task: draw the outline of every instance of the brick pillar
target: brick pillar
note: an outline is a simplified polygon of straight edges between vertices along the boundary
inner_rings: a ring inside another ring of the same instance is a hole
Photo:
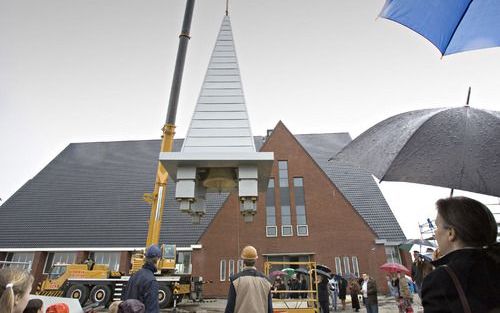
[[[45,251],[39,251],[34,253],[34,255],[32,265],[31,273],[34,277],[34,281],[32,291],[33,294],[36,290],[37,285],[43,281],[46,277],[47,276],[43,274],[44,268],[48,253]]]
[[[131,267],[131,258],[132,252],[128,251],[122,251],[120,255],[120,259],[119,270],[121,273],[125,273],[127,276]]]

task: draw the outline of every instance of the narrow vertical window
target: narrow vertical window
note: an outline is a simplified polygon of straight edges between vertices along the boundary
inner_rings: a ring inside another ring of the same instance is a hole
[[[308,227],[306,217],[305,197],[304,192],[304,183],[302,177],[295,177],[293,180],[296,211],[297,223],[297,236],[308,236]]]
[[[244,260],[239,259],[237,265],[238,268],[237,269],[238,272],[241,272],[242,271],[244,266],[243,261]]]
[[[345,274],[350,274],[351,272],[350,267],[350,263],[349,256],[348,258],[347,256],[343,258],[344,262],[344,270]]]
[[[355,256],[352,257],[353,274],[357,277],[359,277],[360,272],[359,271],[359,267],[358,258]]]
[[[220,281],[225,281],[226,279],[226,260],[221,260],[220,263]]]
[[[342,273],[342,267],[341,258],[339,257],[335,257],[335,264],[336,270],[336,274],[341,275],[342,275],[343,271]]]
[[[276,215],[275,202],[275,189],[274,178],[270,178],[268,184],[268,188],[266,194],[266,237],[277,237]]]
[[[278,161],[279,185],[281,209],[282,236],[293,236],[293,230],[291,220],[290,197],[290,193],[288,179],[288,165],[287,161]]]
[[[235,271],[234,273],[235,268],[235,264],[234,260],[229,260],[229,267],[228,265],[229,271],[229,276],[230,278],[233,274],[234,276]]]

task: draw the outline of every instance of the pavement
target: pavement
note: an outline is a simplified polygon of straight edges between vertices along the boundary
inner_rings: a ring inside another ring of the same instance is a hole
[[[194,303],[190,301],[184,301],[178,305],[176,313],[215,313],[224,312],[227,301],[226,299],[208,299],[200,303]],[[378,297],[379,303],[379,313],[399,313],[395,299],[392,297],[380,296]],[[417,296],[415,296],[414,299],[413,308],[415,313],[422,313],[423,309]],[[346,310],[342,311],[339,307],[337,311],[331,309],[330,312],[354,312],[354,311],[351,307],[351,302],[348,296],[346,303]],[[365,313],[366,311],[362,304],[359,312]],[[174,312],[174,309],[165,309],[161,312]]]

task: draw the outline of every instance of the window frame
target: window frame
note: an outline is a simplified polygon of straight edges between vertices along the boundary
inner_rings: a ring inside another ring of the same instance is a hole
[[[235,273],[235,261],[232,259],[231,258],[228,262],[228,277],[230,277],[234,275]]]
[[[344,273],[347,275],[351,273],[350,266],[350,258],[348,256],[344,256],[343,258],[344,268]]]
[[[272,238],[277,237],[278,237],[278,235],[277,226],[266,226],[266,237]],[[270,229],[274,229],[275,233],[275,235],[270,235],[268,231]]]
[[[67,256],[68,256],[73,253],[73,257],[71,262],[61,263],[59,264],[71,264],[75,262],[76,258],[76,252],[70,251],[51,251],[53,252],[48,252],[44,266],[43,274],[47,275],[50,271],[50,269],[54,264],[54,262],[56,254],[67,254]],[[48,260],[51,255],[52,255],[51,263],[48,269],[47,268],[48,264]],[[68,261],[68,257],[66,257],[66,261]]]
[[[342,268],[342,261],[341,257],[337,256],[335,258],[335,264],[336,272],[337,274],[342,276],[343,273]]]
[[[281,228],[281,236],[284,237],[292,237],[294,235],[293,232],[293,225],[282,225]],[[290,230],[290,234],[286,234],[285,236],[284,231],[285,228],[289,228]]]
[[[307,224],[303,224],[301,225],[296,225],[297,236],[309,236],[308,227],[308,225]],[[304,227],[306,231],[305,234],[301,234],[298,229],[302,227]]]
[[[219,267],[220,271],[219,279],[221,282],[226,281],[226,260],[221,258]]]
[[[351,257],[353,269],[353,274],[357,277],[359,277],[360,272],[359,269],[359,261],[357,256],[353,256]]]

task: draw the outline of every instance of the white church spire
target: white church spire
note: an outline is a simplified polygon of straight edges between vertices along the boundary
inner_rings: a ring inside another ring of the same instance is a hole
[[[182,148],[182,152],[210,151],[215,152],[245,152],[256,151],[249,122],[234,43],[230,20],[229,16],[224,16],[214,49],[208,67],[191,123]]]

